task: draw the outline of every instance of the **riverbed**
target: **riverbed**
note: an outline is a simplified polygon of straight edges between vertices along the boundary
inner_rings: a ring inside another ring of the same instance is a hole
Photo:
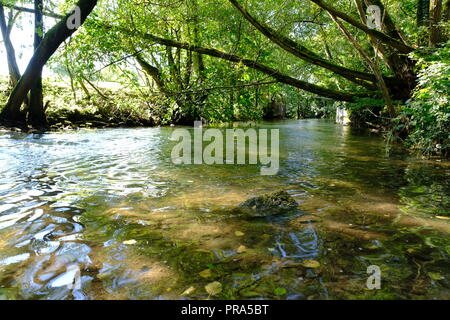
[[[381,137],[322,120],[302,120],[251,124],[253,128],[280,129],[280,170],[276,176],[263,176],[259,165],[174,165],[171,160],[171,151],[176,142],[170,139],[174,128],[111,129],[48,133],[44,135],[15,133],[0,133],[0,299],[389,299],[450,299],[450,165],[448,161],[422,159],[395,145],[387,146]],[[230,215],[230,209],[253,197],[280,190],[288,192],[299,204],[299,213],[294,215],[249,219]],[[381,272],[381,288],[368,290],[369,266],[378,266]],[[204,289],[212,283],[216,283],[215,290]]]

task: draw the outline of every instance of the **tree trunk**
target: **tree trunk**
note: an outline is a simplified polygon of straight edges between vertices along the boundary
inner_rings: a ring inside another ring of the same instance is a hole
[[[185,107],[185,99],[182,99],[183,94],[180,92],[173,92],[167,88],[166,84],[162,77],[159,69],[153,66],[146,61],[144,59],[140,54],[135,55],[136,60],[145,72],[152,78],[156,85],[159,91],[163,94],[166,99],[173,99],[182,111]],[[176,120],[177,124],[178,123],[190,124],[197,119],[194,119],[181,118]]]
[[[17,64],[15,52],[13,45],[10,38],[10,29],[6,20],[4,9],[3,5],[0,2],[0,27],[2,34],[4,42],[5,49],[7,56],[8,68],[9,70],[10,84],[12,88],[16,85],[20,78],[20,72]]]
[[[178,90],[182,90],[184,89],[180,71],[173,55],[172,51],[172,47],[166,47],[166,54],[168,62],[170,73],[172,80],[172,82],[176,84]],[[180,51],[180,48],[176,48],[178,52],[177,57]]]
[[[430,10],[430,0],[417,0],[417,27],[423,27],[419,30],[418,39],[418,45],[420,46],[424,46],[428,45],[429,38]]]
[[[37,75],[37,77],[34,84],[31,89],[30,96],[28,123],[35,128],[44,129],[48,127],[47,119],[46,119],[43,100],[42,75],[42,68]],[[35,18],[34,46],[35,51],[37,50],[42,41],[44,32],[43,19],[42,11],[43,11],[43,0],[34,0]]]
[[[67,14],[63,19],[47,32],[38,48],[31,59],[25,72],[22,76],[11,94],[5,107],[0,115],[0,120],[6,122],[23,124],[24,120],[20,113],[20,107],[26,98],[28,93],[35,83],[41,73],[44,66],[50,58],[64,41],[73,34],[76,30],[86,19],[97,4],[97,0],[79,0],[76,6],[79,8],[79,20],[74,27],[71,23],[77,10],[73,13]]]
[[[430,0],[418,0],[417,3],[417,26],[428,26],[429,22],[430,14]]]
[[[377,78],[380,91],[381,91],[390,115],[392,118],[395,117],[395,110],[388,87],[387,87],[382,74],[378,67],[376,62],[377,56],[373,62],[372,60],[347,29],[339,20],[337,17],[330,13],[330,15],[335,22],[352,44],[359,53],[363,58],[369,65],[371,69]],[[377,48],[374,49],[377,50]]]
[[[439,43],[444,41],[442,34],[443,31],[441,26],[438,25],[441,21],[443,10],[442,0],[433,0],[431,1],[430,24],[430,38],[429,43],[430,47],[436,47]]]
[[[161,76],[161,73],[159,69],[151,65],[146,61],[143,58],[140,54],[136,54],[135,57],[136,60],[144,71],[145,72],[152,78],[156,85],[159,91],[164,94],[167,98],[171,97],[171,92],[167,89],[164,81]]]
[[[381,56],[384,62],[395,75],[395,79],[385,77],[385,81],[391,92],[395,92],[396,98],[398,100],[407,101],[411,96],[411,94],[416,85],[417,76],[415,70],[415,62],[406,55],[405,54],[401,54],[393,48],[377,40],[374,36],[369,34],[368,36],[376,55]],[[405,43],[401,34],[396,27],[393,21],[380,0],[367,0],[363,2],[362,0],[354,0],[359,13],[360,17],[364,24],[367,24],[367,20],[366,15],[367,5],[376,5],[380,7],[384,18],[382,22],[382,29],[391,37]]]

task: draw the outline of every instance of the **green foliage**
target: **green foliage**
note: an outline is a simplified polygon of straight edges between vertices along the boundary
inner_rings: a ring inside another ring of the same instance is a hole
[[[346,103],[345,107],[349,112],[349,116],[352,126],[357,127],[361,127],[363,128],[368,127],[378,129],[382,126],[386,124],[386,120],[384,117],[384,110],[385,102],[383,99],[371,98],[359,98],[353,103]]]
[[[417,150],[424,154],[429,155],[437,154],[447,156],[450,154],[450,100],[449,96],[450,88],[450,71],[449,46],[448,46],[437,51],[427,55],[418,57],[419,66],[420,66],[418,85],[414,91],[413,98],[406,103],[400,115],[396,120],[396,125],[394,129],[398,132],[406,132],[406,137],[405,142],[407,146]]]
[[[378,108],[383,108],[386,102],[382,99],[372,98],[359,98],[353,103],[349,103],[346,105],[349,110],[354,112],[363,110],[369,108],[369,109]]]
[[[66,90],[60,95],[47,88],[49,104],[48,115],[51,119],[58,119],[60,114],[73,119],[99,117],[101,121],[125,124],[151,123],[156,124],[191,124],[195,119],[213,123],[260,120],[269,117],[273,110],[284,109],[290,118],[333,118],[338,102],[321,98],[293,87],[276,83],[254,86],[259,82],[267,82],[273,80],[270,74],[256,71],[242,63],[231,62],[182,49],[168,47],[155,40],[150,41],[144,34],[211,49],[215,49],[260,63],[290,77],[336,91],[375,96],[367,88],[338,75],[324,67],[306,61],[285,50],[258,31],[229,1],[197,0],[183,1],[163,0],[157,1],[117,0],[100,1],[86,22],[54,55],[48,65],[60,82],[70,83],[72,93]],[[406,145],[425,154],[448,154],[448,85],[449,45],[437,50],[429,44],[430,26],[417,24],[417,0],[391,0],[382,2],[386,10],[386,19],[390,19],[404,42],[410,46],[421,45],[411,57],[417,61],[419,77],[418,86],[409,102],[398,108],[400,115],[392,122],[382,99],[364,98],[343,105],[349,110],[353,125],[375,128],[380,131],[386,128],[391,129],[389,136],[404,141]],[[276,35],[289,38],[311,57],[318,57],[328,64],[371,74],[369,65],[326,12],[310,0],[240,0],[253,17],[273,29]],[[398,70],[412,69],[380,57],[374,57],[382,74],[403,83]],[[347,30],[371,58],[375,48],[366,32],[347,23]],[[335,1],[332,6],[356,20],[362,20],[354,1]],[[46,2],[45,11],[63,14],[73,6],[74,0]],[[106,98],[91,88],[89,83],[113,82],[125,89],[116,91],[105,90]],[[32,15],[21,14],[14,24],[15,29],[32,22]],[[450,38],[449,22],[443,21],[439,26],[442,33],[439,41]],[[28,0],[18,1],[8,0],[8,4],[33,4]],[[81,98],[88,87],[91,97]],[[0,98],[5,102],[7,97],[5,88]],[[46,30],[50,27],[50,18],[46,23]],[[21,54],[26,43],[16,53]],[[407,78],[415,77],[412,71]],[[407,91],[401,98],[409,97]]]
[[[92,90],[88,98],[83,92],[76,90],[75,95],[67,84],[54,82],[45,81],[44,84],[45,101],[48,101],[47,110],[47,115],[49,122],[54,129],[81,127],[129,126],[158,125],[163,122],[162,102],[157,96],[150,98],[132,90],[98,87],[102,95]]]

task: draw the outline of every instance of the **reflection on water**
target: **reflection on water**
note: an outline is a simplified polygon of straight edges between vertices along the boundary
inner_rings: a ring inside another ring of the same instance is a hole
[[[308,120],[261,124],[265,128],[280,128],[281,168],[278,176],[261,176],[259,166],[173,166],[170,160],[172,128],[96,130],[73,133],[54,133],[41,136],[6,133],[0,135],[0,299],[203,299],[209,297],[204,285],[214,281],[222,282],[223,290],[215,299],[332,299],[355,298],[381,299],[450,298],[450,242],[449,163],[417,159],[396,148],[387,149],[380,138],[357,133],[329,122]],[[298,202],[303,214],[288,217],[243,219],[231,215],[229,209],[251,197],[276,190],[287,190]],[[382,269],[382,290],[366,290],[367,268],[376,264]]]

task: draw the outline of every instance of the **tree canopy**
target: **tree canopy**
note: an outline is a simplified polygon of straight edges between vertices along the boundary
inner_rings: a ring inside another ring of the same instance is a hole
[[[255,119],[263,117],[265,106],[282,97],[290,101],[312,98],[355,104],[372,104],[375,100],[393,120],[402,113],[401,106],[414,97],[418,82],[419,70],[425,66],[421,57],[437,55],[448,63],[450,0],[354,0],[350,1],[304,0],[273,1],[269,0],[162,0],[157,2],[144,0],[62,1],[3,1],[0,6],[0,23],[10,75],[11,92],[0,116],[2,122],[25,123],[35,126],[46,126],[45,111],[42,94],[32,94],[38,90],[43,67],[48,67],[56,74],[70,79],[74,89],[78,84],[87,92],[86,83],[100,93],[94,81],[115,81],[149,95],[161,102],[165,120],[175,123],[190,123],[197,119],[212,121],[229,121],[246,118]],[[16,59],[17,51],[10,38],[11,30],[22,22],[17,18],[23,15],[33,16],[35,28],[35,52],[24,73],[20,75]],[[77,19],[73,6],[80,9],[79,28],[69,28],[70,20]]]

